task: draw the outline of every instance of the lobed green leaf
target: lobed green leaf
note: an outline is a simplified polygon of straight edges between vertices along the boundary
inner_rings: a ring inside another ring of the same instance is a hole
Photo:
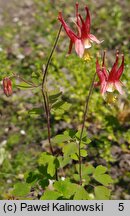
[[[94,190],[95,194],[95,199],[98,200],[109,200],[110,198],[111,191],[107,188],[103,186],[97,186],[97,188],[96,186]]]
[[[14,186],[14,188],[12,192],[12,196],[13,195],[17,197],[18,195],[18,197],[21,196],[19,197],[26,196],[29,194],[31,187],[31,185],[26,183],[16,183]]]

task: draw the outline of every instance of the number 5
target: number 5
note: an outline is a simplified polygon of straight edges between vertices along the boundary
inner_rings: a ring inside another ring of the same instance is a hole
[[[118,209],[119,211],[123,211],[124,209],[124,203],[119,203]]]

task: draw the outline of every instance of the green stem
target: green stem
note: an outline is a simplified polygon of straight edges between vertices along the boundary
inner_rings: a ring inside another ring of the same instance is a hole
[[[85,124],[88,112],[90,98],[92,94],[94,84],[96,76],[96,72],[93,77],[92,81],[90,85],[88,96],[87,96],[85,104],[85,108],[83,116],[83,121],[81,131],[79,142],[79,149],[78,147],[79,153],[79,175],[80,179],[79,184],[82,185],[82,166],[81,168],[82,164],[81,149],[81,144],[83,133],[85,126]]]
[[[15,77],[29,85],[33,87],[33,88],[38,87],[40,86],[36,86],[33,82],[25,80],[24,78],[19,75],[18,75],[14,73],[13,74],[13,75],[8,78],[12,78]]]
[[[53,54],[58,42],[62,27],[62,25],[61,25],[58,32],[57,36],[52,49],[50,53],[50,55],[47,62],[45,69],[46,70],[43,69],[44,74],[43,76],[42,85],[42,89],[44,86],[45,81],[47,74],[49,65]]]
[[[45,110],[46,114],[47,124],[48,140],[51,154],[54,155],[54,153],[51,142],[51,134],[50,119],[50,111],[48,105],[48,101],[46,95],[46,94],[43,89],[42,92],[44,103]]]
[[[57,36],[51,51],[48,59],[46,64],[45,71],[43,68],[43,73],[42,86],[41,86],[43,98],[44,104],[46,115],[47,123],[48,139],[49,144],[50,148],[50,151],[53,156],[54,154],[54,153],[51,141],[51,131],[50,116],[50,108],[48,94],[46,90],[46,85],[45,87],[47,75],[49,65],[51,61],[52,56],[54,52],[54,51],[56,48],[59,38],[62,27],[62,25],[61,25],[58,32]],[[56,171],[56,180],[58,180],[57,169]]]

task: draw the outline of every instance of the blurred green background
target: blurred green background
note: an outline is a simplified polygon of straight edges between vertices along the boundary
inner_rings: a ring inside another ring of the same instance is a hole
[[[69,40],[63,30],[58,45],[49,68],[48,81],[48,88],[51,89],[59,88],[63,91],[64,99],[70,103],[71,107],[63,113],[56,113],[52,114],[51,122],[52,126],[52,137],[68,128],[72,128],[76,129],[81,127],[85,98],[88,93],[88,87],[95,70],[95,65],[96,53],[98,52],[102,55],[104,48],[107,52],[107,61],[108,69],[110,69],[115,60],[115,54],[117,49],[125,55],[125,69],[121,79],[125,85],[124,89],[125,93],[123,96],[119,95],[115,104],[109,106],[103,99],[98,88],[94,89],[90,103],[88,120],[86,124],[92,141],[88,149],[88,162],[94,165],[102,164],[108,167],[110,174],[114,180],[112,195],[112,199],[130,199],[130,99],[130,75],[129,70],[130,62],[130,0],[118,0],[113,1],[97,0],[87,1],[81,0],[79,6],[80,11],[85,17],[85,12],[84,8],[87,3],[90,10],[92,23],[91,28],[91,32],[100,40],[105,40],[100,46],[94,45],[90,52],[92,59],[90,62],[86,63],[77,57],[74,50],[72,55],[66,57],[69,44]],[[0,81],[5,76],[9,75],[13,72],[19,74],[29,81],[34,79],[39,85],[42,65],[45,65],[56,36],[60,25],[57,20],[58,12],[62,10],[65,20],[73,25],[71,21],[75,14],[75,1],[58,1],[54,0],[48,1],[44,0],[0,0]],[[33,116],[28,113],[33,108],[42,107],[42,100],[37,90],[32,90],[18,89],[15,85],[20,83],[17,79],[14,83],[14,92],[12,96],[8,98],[3,94],[2,85],[2,81],[0,88],[0,186],[0,199],[6,199],[15,182],[24,180],[24,173],[28,170],[34,169],[37,165],[37,158],[42,151],[48,150],[46,125],[45,116],[41,114],[40,116]]]

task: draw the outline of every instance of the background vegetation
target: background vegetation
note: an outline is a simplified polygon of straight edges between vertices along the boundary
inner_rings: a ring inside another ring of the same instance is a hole
[[[88,86],[95,70],[95,51],[102,53],[105,48],[107,51],[107,64],[111,67],[115,59],[115,54],[117,49],[125,55],[125,70],[121,79],[125,85],[125,93],[123,96],[119,95],[115,105],[108,105],[101,96],[97,87],[94,91],[90,102],[89,115],[86,125],[88,129],[88,135],[92,141],[88,147],[88,155],[86,163],[94,165],[103,165],[107,167],[110,174],[114,180],[112,188],[112,199],[130,199],[130,99],[130,75],[129,70],[130,62],[130,4],[129,0],[104,1],[100,0],[96,1],[92,0],[80,0],[80,9],[84,14],[84,6],[87,4],[91,12],[92,24],[92,32],[99,38],[105,41],[99,46],[94,46],[91,51],[92,60],[87,65],[73,53],[70,57],[65,57],[68,50],[69,41],[64,31],[62,31],[58,46],[53,58],[49,69],[48,84],[49,91],[58,88],[63,92],[63,99],[71,104],[64,110],[61,109],[52,114],[51,120],[52,128],[52,137],[61,132],[67,129],[80,129],[84,107],[85,98],[88,93]],[[34,80],[39,84],[42,65],[46,63],[50,51],[54,42],[60,24],[57,20],[58,11],[62,11],[68,22],[74,15],[74,7],[75,1],[66,1],[26,0],[20,1],[16,0],[0,0],[0,79],[12,72],[19,74],[30,81]],[[37,160],[42,151],[48,151],[46,124],[45,116],[40,112],[38,116],[31,110],[34,108],[42,108],[42,100],[37,90],[16,88],[20,83],[16,79],[13,95],[8,98],[3,94],[2,85],[0,89],[0,187],[0,199],[7,199],[15,183],[19,181],[23,182],[27,172],[37,167]],[[31,196],[37,199],[40,194],[39,189],[31,192]],[[60,145],[55,145],[55,151],[60,153]],[[70,175],[73,170],[69,169]],[[67,168],[65,172],[68,172]]]

